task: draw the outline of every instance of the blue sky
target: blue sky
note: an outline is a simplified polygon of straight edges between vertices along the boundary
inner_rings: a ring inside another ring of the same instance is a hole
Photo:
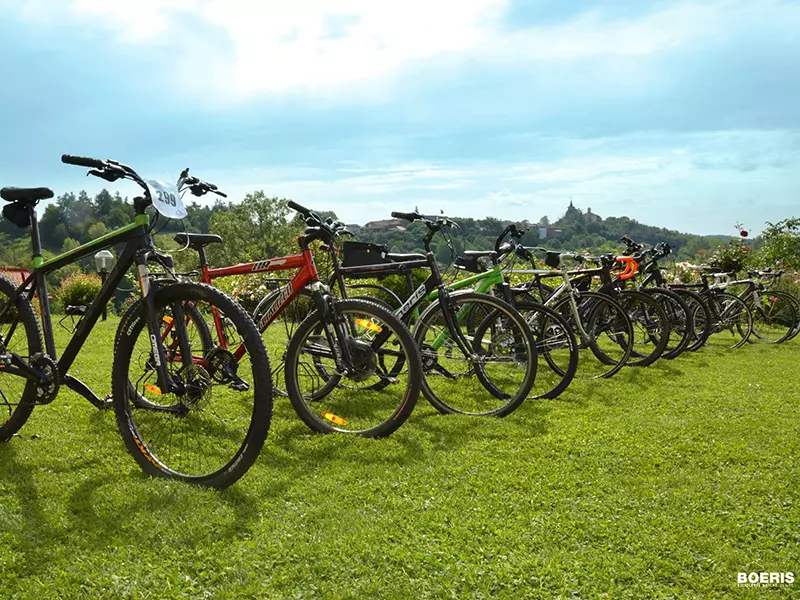
[[[0,132],[0,184],[5,185],[50,185],[57,193],[84,188],[96,193],[103,183],[59,162],[61,153],[117,158],[152,178],[174,179],[184,166],[238,198],[258,188],[321,209],[334,209],[345,221],[361,223],[414,207],[461,216],[538,220],[540,216],[559,217],[572,197],[575,204],[602,215],[628,215],[646,223],[699,233],[732,233],[736,221],[757,232],[769,221],[800,214],[800,2],[783,0],[688,2],[512,0],[406,0],[402,3],[373,0],[295,0],[288,2],[241,0],[39,0],[16,2],[0,0]],[[132,195],[136,189],[122,184],[119,192]]]

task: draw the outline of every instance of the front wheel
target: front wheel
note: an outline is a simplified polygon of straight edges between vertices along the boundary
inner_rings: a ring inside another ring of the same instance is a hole
[[[197,327],[196,319],[203,319],[214,346],[190,343],[192,355],[166,361],[169,376],[179,387],[179,392],[167,393],[158,380],[153,351],[158,336],[149,334],[142,300],[120,321],[113,365],[113,401],[119,429],[129,451],[146,473],[216,488],[225,488],[241,478],[257,458],[268,432],[272,410],[272,393],[269,362],[261,337],[244,309],[224,293],[208,285],[193,283],[178,283],[160,288],[155,292],[154,300],[159,322],[170,322],[177,328]],[[193,316],[187,321],[172,318],[179,307]]]
[[[415,339],[421,351],[424,372],[423,393],[432,405],[443,414],[457,413],[475,416],[505,416],[514,411],[528,396],[535,382],[537,363],[536,343],[529,327],[522,315],[507,303],[493,296],[468,292],[451,294],[446,304],[441,298],[422,313],[414,328]],[[455,322],[458,329],[452,332],[447,322]]]
[[[297,328],[286,351],[284,367],[286,390],[296,414],[313,430],[322,433],[347,433],[370,437],[386,437],[402,425],[414,409],[420,392],[421,371],[419,354],[407,327],[389,311],[374,302],[358,299],[336,300],[330,304],[331,316],[326,318],[316,309]],[[336,356],[342,357],[346,352],[351,357],[339,369]]]

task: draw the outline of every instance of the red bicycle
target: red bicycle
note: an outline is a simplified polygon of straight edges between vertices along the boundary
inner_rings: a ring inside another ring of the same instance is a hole
[[[196,251],[200,260],[199,281],[212,285],[216,278],[291,270],[299,270],[275,296],[276,300],[262,315],[256,325],[263,335],[303,290],[309,289],[312,309],[288,339],[278,340],[272,335],[267,342],[267,352],[284,353],[284,373],[286,393],[299,417],[314,431],[353,433],[368,437],[383,437],[392,433],[408,418],[416,404],[421,387],[421,366],[417,348],[407,327],[387,309],[363,299],[340,299],[333,297],[319,277],[309,245],[316,240],[333,244],[334,233],[330,225],[312,211],[294,202],[287,205],[300,214],[308,227],[298,240],[301,253],[220,268],[209,268],[205,247],[213,243],[222,243],[222,237],[212,234],[179,233],[174,237],[177,242]],[[227,323],[219,314],[212,314],[218,342],[203,359],[215,365],[219,373],[225,373],[231,386],[247,386],[234,374],[247,351],[240,341],[229,335]],[[182,189],[189,189],[198,196],[209,191],[219,193],[216,187],[189,176],[185,170],[180,181]],[[188,310],[186,318],[197,323],[200,342],[205,346],[205,319]],[[404,368],[399,373],[392,369],[398,360],[404,360]],[[181,360],[176,352],[169,359]],[[168,326],[162,335],[171,335]]]

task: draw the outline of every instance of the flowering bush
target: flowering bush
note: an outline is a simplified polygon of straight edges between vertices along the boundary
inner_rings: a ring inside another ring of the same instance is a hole
[[[63,280],[54,295],[59,304],[65,308],[70,305],[79,306],[84,306],[90,304],[100,291],[102,284],[100,277],[94,274],[76,273]]]
[[[741,225],[737,222],[736,227],[741,238],[731,238],[726,245],[719,245],[711,257],[709,263],[712,266],[718,267],[726,272],[738,272],[754,265],[753,248],[744,242],[749,234]]]
[[[266,275],[244,275],[214,279],[214,284],[232,297],[250,313],[252,313],[260,301],[272,291],[281,285],[286,285],[286,280],[276,280],[277,276],[287,278],[293,276],[295,272],[289,271],[282,273],[276,273],[274,278]]]
[[[683,284],[695,282],[698,278],[696,271],[692,269],[692,263],[683,261],[675,264],[675,269],[671,274],[671,283],[683,283]]]

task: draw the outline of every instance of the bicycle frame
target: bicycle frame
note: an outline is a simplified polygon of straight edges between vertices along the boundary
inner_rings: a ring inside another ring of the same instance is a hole
[[[305,249],[299,254],[291,255],[232,266],[217,268],[210,268],[203,259],[200,274],[200,282],[212,285],[214,279],[233,276],[281,271],[293,269],[299,269],[298,273],[294,275],[288,283],[280,288],[279,302],[274,303],[257,324],[259,331],[263,332],[296,297],[305,288],[312,284],[320,282],[312,253],[309,249]],[[221,347],[227,349],[227,342],[218,313],[214,311],[214,321]],[[240,345],[233,353],[236,360],[240,360],[246,352],[244,345]]]
[[[5,310],[12,306],[20,295],[25,295],[29,301],[34,301],[34,295],[38,296],[46,352],[58,365],[59,378],[68,388],[84,397],[96,407],[106,406],[106,401],[100,398],[84,383],[68,374],[69,370],[103,311],[128,270],[133,264],[137,265],[142,295],[145,301],[146,317],[151,332],[160,330],[154,303],[155,286],[151,285],[147,263],[154,251],[149,234],[149,218],[147,214],[137,215],[134,223],[123,227],[46,261],[41,257],[41,245],[34,205],[29,205],[34,256],[34,269],[13,294]],[[47,274],[94,254],[98,251],[125,242],[125,247],[99,292],[85,312],[59,360],[55,345],[51,312],[46,279]],[[29,379],[42,380],[44,374],[37,368],[13,353],[10,357],[10,365],[3,365],[5,371],[21,375]],[[161,388],[171,392],[173,388],[166,367],[166,358],[163,345],[154,343],[158,358],[157,371]]]

